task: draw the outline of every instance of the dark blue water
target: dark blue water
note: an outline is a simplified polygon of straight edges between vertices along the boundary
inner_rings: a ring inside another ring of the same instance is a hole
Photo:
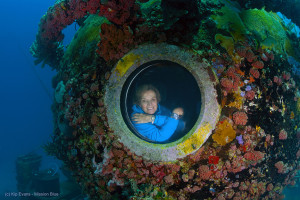
[[[33,62],[34,60],[29,51],[30,46],[35,39],[40,19],[50,6],[54,4],[56,0],[21,0],[19,1],[1,1],[0,12],[1,24],[0,39],[1,43],[0,54],[0,67],[1,71],[0,76],[0,137],[0,199],[2,199],[5,191],[17,192],[16,185],[16,178],[15,161],[18,156],[33,152],[44,155],[41,145],[45,144],[49,139],[53,129],[51,107],[52,99],[46,92],[54,93],[51,84],[51,78],[56,73],[47,66],[43,69],[39,66],[34,66]],[[43,164],[47,165],[52,162],[59,162],[56,160],[43,156]],[[75,30],[70,27],[71,32]],[[39,80],[42,80],[42,84]]]

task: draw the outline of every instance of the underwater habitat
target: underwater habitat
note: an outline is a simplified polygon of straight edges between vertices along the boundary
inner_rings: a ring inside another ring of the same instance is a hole
[[[6,192],[3,198],[35,199],[106,200],[161,200],[300,200],[300,7],[300,0],[281,1],[277,0],[62,0],[55,0],[48,6],[36,25],[35,40],[31,41],[29,50],[37,69],[51,71],[51,88],[49,92],[52,106],[47,108],[51,114],[47,119],[52,127],[48,139],[40,142],[44,153],[25,151],[15,159],[17,190],[13,192]],[[41,169],[42,160],[49,156],[55,160],[48,163],[48,168]],[[69,36],[63,31],[73,28],[73,35]],[[70,41],[65,43],[67,36]]]

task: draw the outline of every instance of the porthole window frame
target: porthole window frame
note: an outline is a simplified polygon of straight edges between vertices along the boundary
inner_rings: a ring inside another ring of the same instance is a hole
[[[155,60],[144,64],[135,69],[126,79],[121,92],[121,98],[120,102],[122,115],[129,129],[133,132],[139,137],[144,140],[151,143],[161,144],[170,143],[179,139],[192,129],[189,124],[188,131],[185,131],[175,134],[165,141],[155,141],[148,138],[144,136],[136,130],[133,124],[130,119],[130,115],[132,107],[127,107],[132,103],[129,99],[134,100],[127,95],[134,95],[134,91],[136,84],[143,80],[144,76],[147,74],[148,76],[147,81],[141,84],[152,84],[156,87],[156,83],[150,83],[148,79],[149,79],[149,71],[156,72],[154,78],[151,74],[151,80],[155,80],[156,76],[161,75],[162,68],[166,71],[162,73],[162,74],[166,76],[171,76],[173,70],[180,70],[181,73],[180,76],[175,76],[175,79],[185,78],[189,77],[189,81],[180,82],[183,87],[189,87],[187,83],[193,84],[189,86],[197,87],[196,90],[198,89],[198,94],[194,93],[193,94],[194,97],[199,97],[199,103],[201,102],[201,98],[200,89],[197,82],[192,74],[184,67],[180,65],[169,60]],[[163,83],[163,87],[167,85],[170,87],[170,83],[165,80],[163,81],[158,79],[159,83],[165,82]],[[195,112],[197,112],[197,119],[200,113],[200,110],[195,108]],[[168,95],[165,94],[163,95],[160,90],[161,95],[162,95],[166,98]],[[180,104],[179,107],[187,107],[183,104]],[[195,124],[194,119],[191,119],[191,123]],[[180,97],[184,94],[179,94]],[[174,77],[168,80],[174,79]],[[171,101],[167,103],[173,103]],[[195,104],[194,107],[198,107]],[[189,96],[188,94],[184,96]],[[167,72],[168,74],[164,74]]]
[[[129,149],[137,155],[142,157],[147,160],[156,161],[163,161],[168,162],[177,160],[195,152],[204,144],[211,134],[216,125],[220,117],[221,107],[218,103],[216,85],[219,83],[213,71],[205,60],[199,60],[199,57],[194,52],[181,48],[177,46],[164,43],[143,45],[131,51],[121,58],[113,69],[107,85],[106,84],[104,103],[107,109],[107,117],[109,125],[117,139]],[[201,93],[201,110],[197,120],[192,129],[183,137],[171,143],[158,144],[146,141],[135,135],[128,127],[122,116],[121,107],[121,92],[124,84],[128,77],[141,65],[155,60],[167,60],[179,64],[188,70],[194,77],[197,83]]]

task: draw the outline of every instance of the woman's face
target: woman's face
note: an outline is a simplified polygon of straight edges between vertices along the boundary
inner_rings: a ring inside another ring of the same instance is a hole
[[[158,105],[157,99],[156,97],[156,93],[154,91],[150,90],[149,90],[147,91],[146,91],[142,94],[140,102],[140,105],[143,111],[147,114],[154,114],[156,112]]]

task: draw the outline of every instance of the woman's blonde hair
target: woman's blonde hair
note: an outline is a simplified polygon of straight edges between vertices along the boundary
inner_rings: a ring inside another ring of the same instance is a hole
[[[150,84],[144,84],[137,87],[137,88],[135,92],[134,103],[135,104],[136,104],[140,105],[140,101],[144,92],[151,90],[154,92],[155,92],[158,104],[160,102],[161,98],[159,90],[154,86]]]

